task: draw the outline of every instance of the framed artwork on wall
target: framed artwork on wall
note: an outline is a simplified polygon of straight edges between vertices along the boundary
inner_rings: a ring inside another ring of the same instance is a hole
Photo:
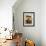
[[[23,12],[23,26],[26,27],[31,27],[35,26],[35,12]]]

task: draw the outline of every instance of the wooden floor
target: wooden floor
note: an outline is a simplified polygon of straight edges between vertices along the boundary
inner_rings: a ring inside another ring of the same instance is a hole
[[[15,43],[15,39],[11,40],[6,40],[6,42],[2,43],[0,46],[16,46]]]

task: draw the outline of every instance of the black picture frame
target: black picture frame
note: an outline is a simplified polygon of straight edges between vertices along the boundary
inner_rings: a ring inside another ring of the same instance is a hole
[[[23,12],[23,26],[26,27],[31,27],[35,26],[35,12]]]

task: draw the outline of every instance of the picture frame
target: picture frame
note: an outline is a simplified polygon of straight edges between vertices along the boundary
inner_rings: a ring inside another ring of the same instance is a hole
[[[31,27],[35,26],[35,12],[23,12],[23,26],[26,27]]]

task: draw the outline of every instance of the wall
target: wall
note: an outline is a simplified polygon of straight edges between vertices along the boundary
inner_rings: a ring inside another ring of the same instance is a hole
[[[17,1],[15,0],[0,0],[0,27],[6,27],[10,29],[12,29],[12,8],[13,4]]]
[[[15,29],[17,29],[18,31],[22,32],[24,35],[25,38],[27,37],[28,39],[33,39],[36,42],[37,46],[40,46],[39,44],[42,42],[42,46],[46,46],[46,36],[45,35],[46,35],[46,0],[41,0],[41,2],[40,2],[40,0],[26,0],[24,1],[24,0],[22,2],[20,1],[17,2],[17,3],[15,3],[16,2],[16,0],[0,0],[0,28],[2,25],[3,27],[7,27],[11,29],[12,28],[12,7],[14,5],[15,7],[13,8],[14,10],[13,10],[15,15]],[[23,27],[23,11],[35,11],[36,15],[35,15],[35,27]],[[41,15],[40,15],[40,8],[41,8]],[[40,3],[41,3],[41,7],[40,7]],[[41,38],[40,38],[40,34],[41,34]],[[17,5],[16,4],[19,4],[19,6]],[[41,42],[39,42],[40,40],[41,39]],[[21,2],[20,4],[18,2]],[[27,5],[29,6],[27,7]],[[14,4],[15,3],[15,5]],[[15,8],[17,8],[15,9]],[[40,33],[40,32],[42,32]],[[28,33],[26,34],[26,33]],[[27,35],[28,34],[28,36]],[[29,38],[28,37],[29,36]],[[21,5],[20,5],[21,4]],[[15,6],[16,5],[16,6]],[[30,36],[29,35],[30,35]]]
[[[46,0],[42,0],[41,3],[41,36],[42,46],[46,46]]]
[[[14,17],[15,23],[14,21],[15,26],[15,30],[18,30],[18,32],[22,32],[23,34],[24,39],[27,39],[25,38],[29,39],[34,40],[36,45],[37,46],[41,46],[41,22],[40,24],[41,20],[41,1],[39,0],[24,0],[16,7],[17,8],[13,7]],[[29,12],[27,11],[31,12],[35,12],[35,26],[33,27],[24,27],[23,24],[23,12],[27,12],[25,11]],[[15,6],[18,4],[16,3],[17,4],[13,6]],[[19,1],[18,0],[18,2],[19,2]]]

